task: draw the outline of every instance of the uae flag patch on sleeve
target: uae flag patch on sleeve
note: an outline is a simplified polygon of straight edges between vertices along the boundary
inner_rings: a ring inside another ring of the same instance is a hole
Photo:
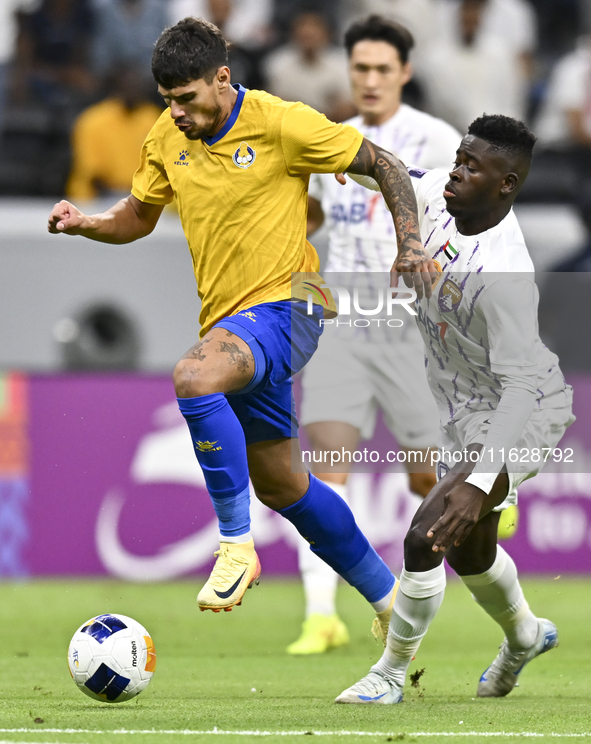
[[[449,260],[452,260],[458,253],[458,252],[451,244],[449,240],[448,240],[443,249],[443,251],[446,256]]]

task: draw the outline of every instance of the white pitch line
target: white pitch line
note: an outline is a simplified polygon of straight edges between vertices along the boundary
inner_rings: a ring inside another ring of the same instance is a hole
[[[228,730],[215,728],[208,730],[159,730],[155,729],[139,730],[118,729],[114,730],[105,730],[58,728],[0,728],[0,733],[39,734],[43,733],[101,735],[168,735],[191,736],[199,735],[244,736],[257,736],[261,737],[278,736],[299,736],[308,735],[342,737],[356,736],[379,737],[394,737],[403,733],[407,737],[473,737],[490,738],[494,737],[515,738],[519,737],[532,738],[591,738],[591,732],[581,733],[566,733],[552,732],[548,733],[530,732],[487,732],[472,731],[450,732],[389,732],[367,731],[350,731],[346,730],[336,731],[301,730],[293,731]],[[57,744],[54,742],[19,742],[0,740],[0,744]]]

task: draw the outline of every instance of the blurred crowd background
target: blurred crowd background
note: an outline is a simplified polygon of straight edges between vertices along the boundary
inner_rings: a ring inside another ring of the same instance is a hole
[[[404,91],[406,102],[443,118],[462,131],[480,113],[503,113],[527,120],[539,137],[536,168],[522,200],[578,203],[589,190],[591,158],[591,0],[1,0],[0,9],[0,195],[93,197],[128,189],[129,171],[135,168],[139,146],[161,108],[150,73],[151,49],[163,28],[190,14],[215,22],[231,42],[230,64],[234,80],[250,88],[263,88],[288,100],[302,100],[338,122],[353,115],[342,36],[351,21],[374,12],[404,23],[417,40],[412,59],[415,75]]]

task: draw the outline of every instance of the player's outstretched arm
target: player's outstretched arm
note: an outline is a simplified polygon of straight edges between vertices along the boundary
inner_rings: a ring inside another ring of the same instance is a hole
[[[425,250],[421,241],[416,200],[410,177],[406,167],[396,156],[364,138],[359,151],[346,171],[360,175],[366,175],[375,179],[392,214],[397,236],[398,254],[391,271],[392,286],[397,286],[399,274],[402,274],[407,286],[414,286],[420,299],[424,291],[427,297],[431,296],[432,283],[437,275],[433,260]]]
[[[70,203],[64,200],[54,206],[48,220],[48,231],[53,234],[79,235],[96,241],[114,244],[120,244],[132,242],[151,233],[155,227],[163,209],[163,205],[156,205],[142,202],[131,194],[103,213],[92,215],[87,215]]]

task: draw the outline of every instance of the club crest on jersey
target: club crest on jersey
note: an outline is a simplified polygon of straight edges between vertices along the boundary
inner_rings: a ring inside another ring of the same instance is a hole
[[[254,162],[256,158],[256,152],[247,143],[243,141],[235,152],[232,158],[235,165],[242,169],[249,168]]]
[[[450,312],[456,309],[461,301],[463,296],[462,290],[450,279],[447,279],[443,284],[440,290],[438,304],[441,312]]]

